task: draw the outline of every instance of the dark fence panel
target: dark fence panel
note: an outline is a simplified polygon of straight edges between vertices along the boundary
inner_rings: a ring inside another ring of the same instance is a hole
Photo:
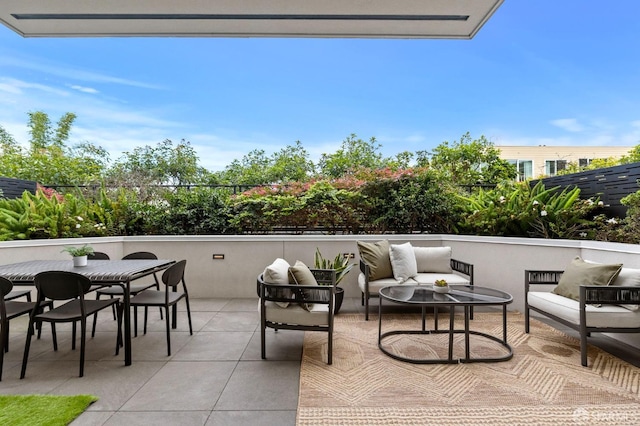
[[[542,180],[546,188],[558,186],[565,187],[570,187],[577,186],[581,192],[580,197],[584,199],[599,196],[606,206],[605,211],[609,216],[625,217],[627,208],[620,203],[621,198],[640,190],[640,185],[637,183],[640,178],[640,163],[631,163],[612,167],[593,170],[577,173],[546,178]],[[536,184],[539,180],[530,181],[532,186]]]
[[[9,199],[21,198],[25,190],[35,195],[37,183],[35,181],[31,181],[1,177],[0,178],[0,188],[2,191],[2,197]]]

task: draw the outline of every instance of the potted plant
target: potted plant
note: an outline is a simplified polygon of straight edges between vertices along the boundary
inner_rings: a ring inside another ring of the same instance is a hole
[[[68,252],[72,257],[74,267],[86,266],[87,264],[88,255],[93,254],[95,250],[87,244],[83,245],[85,246],[79,247],[66,247],[61,251]]]
[[[354,264],[348,261],[350,260],[341,253],[338,253],[333,260],[324,258],[317,247],[315,255],[315,268],[322,269],[332,269],[336,271],[336,284],[339,284],[342,280],[350,271],[353,268]],[[344,295],[344,289],[340,287],[336,287],[336,296],[335,313],[338,313],[343,301]]]
[[[447,281],[443,279],[438,279],[440,280],[435,280],[434,285],[434,291],[438,293],[448,293],[449,291],[449,287]]]

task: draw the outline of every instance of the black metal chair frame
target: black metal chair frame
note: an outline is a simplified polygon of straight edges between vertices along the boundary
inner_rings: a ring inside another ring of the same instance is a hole
[[[164,271],[161,279],[166,287],[163,291],[147,289],[139,293],[131,299],[130,304],[134,309],[139,306],[144,307],[144,335],[147,331],[148,313],[148,307],[157,307],[166,309],[164,318],[166,326],[167,350],[167,355],[171,356],[170,328],[177,328],[177,315],[175,309],[176,304],[184,298],[186,304],[190,335],[193,335],[190,307],[188,292],[184,278],[184,273],[186,266],[186,259],[175,263]],[[174,307],[174,312],[170,321],[169,308]],[[177,288],[182,283],[182,292],[179,292]]]
[[[113,297],[124,296],[124,289],[119,286],[102,286],[96,290],[96,300],[100,299],[102,295]],[[154,272],[153,276],[155,283],[139,284],[131,284],[130,289],[130,296],[134,296],[147,289],[154,287],[158,290],[160,290],[159,280]],[[123,257],[122,260],[133,259],[159,259],[154,253],[144,251],[127,254]],[[137,337],[137,310],[134,309],[134,332]],[[92,333],[92,337],[94,337],[97,323],[97,314],[93,318]],[[162,309],[160,309],[160,318],[163,319]],[[116,318],[116,314],[114,309],[113,313],[114,321]]]
[[[2,378],[4,355],[8,350],[9,334],[9,323],[11,319],[24,315],[30,314],[36,305],[36,303],[31,301],[23,302],[19,301],[7,300],[6,296],[10,294],[14,284],[6,278],[0,277],[0,382]],[[16,297],[21,297],[25,295],[20,295]]]
[[[123,309],[118,298],[102,300],[88,300],[83,296],[91,290],[91,280],[81,275],[72,272],[60,271],[50,271],[37,274],[34,280],[38,295],[36,304],[47,299],[57,301],[67,300],[67,302],[47,312],[39,313],[35,310],[31,311],[20,377],[22,380],[25,376],[34,324],[36,321],[50,322],[52,326],[53,344],[54,352],[58,349],[55,323],[62,322],[72,322],[72,349],[75,350],[77,322],[80,322],[81,330],[80,335],[81,343],[79,377],[83,377],[84,373],[85,348],[87,327],[86,322],[88,316],[93,315],[100,310],[108,308],[115,304],[118,312],[118,328],[115,355],[119,354],[119,349],[122,344],[122,324]]]
[[[290,285],[265,283],[261,273],[257,279],[257,289],[260,300],[261,338],[261,358],[266,360],[266,327],[272,328],[276,330],[283,329],[328,332],[328,357],[327,364],[332,365],[335,296],[336,290],[336,270],[310,269],[319,285],[306,286],[294,284]],[[266,301],[277,302],[282,302],[316,304],[328,305],[328,319],[327,324],[315,325],[306,325],[271,322],[266,319]],[[305,290],[311,290],[312,298],[302,296]],[[294,295],[293,300],[288,294]]]

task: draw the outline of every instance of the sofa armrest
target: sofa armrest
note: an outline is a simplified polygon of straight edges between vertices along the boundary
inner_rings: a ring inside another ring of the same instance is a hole
[[[596,305],[636,305],[640,304],[640,287],[634,286],[590,286],[582,285],[580,288],[580,300],[581,310],[583,310],[585,305],[589,304]]]
[[[469,277],[470,285],[474,286],[474,265],[470,263],[465,262],[455,259],[451,259],[450,262],[451,268],[455,271],[459,272]]]
[[[560,270],[525,270],[525,298],[530,289],[530,285],[557,285],[564,271]]]

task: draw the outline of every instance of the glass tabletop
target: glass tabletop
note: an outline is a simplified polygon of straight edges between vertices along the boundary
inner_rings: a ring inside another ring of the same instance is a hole
[[[507,304],[512,302],[512,296],[505,292],[495,289],[484,287],[465,285],[449,285],[449,293],[439,293],[435,292],[432,285],[398,285],[381,288],[379,292],[382,298],[399,303],[436,305],[441,304],[445,305],[458,304],[478,305],[487,304]]]

